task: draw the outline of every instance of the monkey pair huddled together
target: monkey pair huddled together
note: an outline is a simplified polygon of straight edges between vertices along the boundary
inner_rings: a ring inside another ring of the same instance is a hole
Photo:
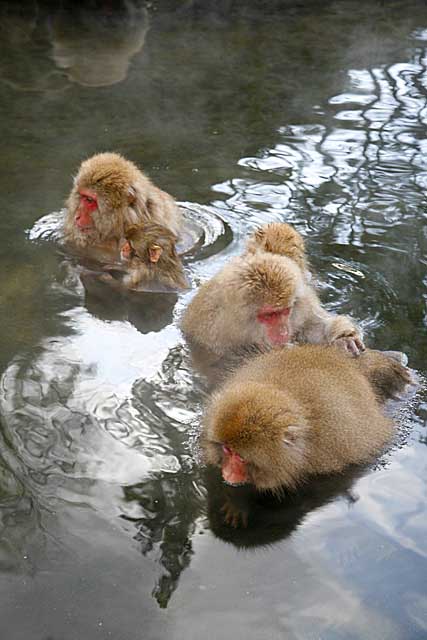
[[[295,487],[311,475],[342,471],[348,465],[366,463],[379,453],[392,436],[392,424],[383,414],[381,406],[386,399],[400,393],[411,381],[410,373],[401,363],[379,352],[365,349],[359,327],[348,317],[329,313],[322,306],[311,280],[303,239],[290,225],[277,223],[264,226],[251,236],[242,255],[230,260],[218,274],[200,288],[184,313],[181,328],[190,346],[196,367],[209,373],[206,363],[220,365],[234,358],[234,369],[214,394],[207,408],[203,422],[202,439],[206,462],[221,467],[224,480],[230,484],[252,483],[257,489],[278,490],[282,487]],[[121,287],[132,289],[158,282],[170,289],[183,289],[188,285],[175,247],[181,228],[181,215],[172,197],[159,189],[134,165],[117,154],[106,153],[95,156],[82,164],[67,203],[65,236],[68,243],[103,260],[117,260],[119,253],[124,263]],[[265,352],[249,358],[251,350]]]
[[[140,290],[154,287],[164,290],[181,290],[189,287],[183,267],[176,250],[176,246],[182,225],[182,218],[179,209],[171,196],[158,188],[131,162],[116,153],[100,153],[83,162],[74,180],[74,185],[66,203],[67,209],[64,225],[64,234],[66,243],[83,254],[105,263],[104,268],[106,272],[102,278],[105,283],[110,280],[112,287],[124,290]],[[113,273],[122,275],[119,279],[113,278]]]
[[[348,465],[366,463],[382,450],[394,434],[392,423],[383,413],[381,405],[388,399],[401,393],[411,381],[411,374],[400,362],[379,352],[365,349],[359,327],[348,317],[328,313],[322,306],[311,281],[302,237],[288,224],[270,224],[261,228],[250,238],[243,255],[233,259],[213,278],[201,287],[184,314],[182,328],[189,342],[196,363],[212,360],[223,361],[234,351],[254,346],[267,352],[252,358],[236,368],[214,394],[205,413],[202,438],[206,462],[221,468],[223,480],[233,485],[250,483],[258,489],[278,491],[283,487],[294,488],[313,475],[340,472]],[[291,342],[301,344],[292,348],[286,345]]]

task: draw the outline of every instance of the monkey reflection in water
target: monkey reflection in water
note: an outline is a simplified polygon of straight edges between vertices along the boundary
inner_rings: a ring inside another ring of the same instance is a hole
[[[130,0],[117,0],[113,2],[103,2],[99,0],[83,3],[78,3],[67,0],[62,0],[54,14],[49,26],[49,31],[53,48],[52,57],[59,68],[64,69],[70,80],[87,87],[99,87],[112,85],[125,80],[131,60],[143,47],[147,30],[149,26],[148,13],[141,2]]]
[[[212,467],[207,468],[205,472],[205,480],[207,491],[207,508],[210,528],[217,537],[240,548],[248,548],[269,545],[284,539],[293,533],[309,513],[339,498],[346,499],[350,505],[359,499],[353,491],[353,485],[365,472],[365,468],[352,466],[343,473],[324,476],[316,476],[309,485],[300,487],[299,492],[283,490],[280,496],[265,492],[259,492],[252,486],[231,487],[222,482],[220,472]]]
[[[381,404],[387,399],[405,391],[413,382],[410,371],[396,360],[376,351],[368,350],[356,358],[335,347],[316,345],[305,345],[278,349],[254,358],[233,373],[213,396],[205,412],[201,441],[204,458],[208,464],[220,468],[223,480],[230,486],[252,485],[257,491],[267,491],[280,496],[284,490],[296,490],[316,476],[342,472],[352,465],[367,465],[393,440],[394,428],[391,420],[384,415]]]
[[[176,251],[177,236],[163,225],[149,223],[142,226],[134,226],[128,229],[121,247],[121,263],[105,265],[102,272],[85,271],[80,275],[86,291],[86,300],[89,310],[96,315],[104,316],[109,310],[120,314],[113,319],[123,319],[123,312],[126,308],[128,320],[144,333],[162,328],[172,321],[173,309],[177,300],[177,292],[188,289],[190,285],[179,257]]]

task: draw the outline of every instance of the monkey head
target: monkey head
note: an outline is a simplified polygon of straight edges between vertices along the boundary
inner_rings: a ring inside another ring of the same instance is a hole
[[[249,239],[246,246],[246,250],[249,254],[260,250],[279,255],[288,257],[295,261],[303,271],[308,269],[304,241],[302,237],[291,225],[284,223],[269,223],[256,230]]]
[[[290,259],[267,254],[263,255],[258,254],[243,262],[238,274],[240,281],[240,292],[244,299],[244,306],[252,317],[252,325],[256,326],[260,335],[272,346],[282,345],[288,342],[291,336],[291,321],[293,307],[304,287],[301,273],[295,263]]]
[[[178,239],[177,236],[164,226],[155,224],[147,224],[140,226],[135,225],[129,228],[125,234],[125,242],[121,248],[121,256],[122,260],[132,263],[143,263],[147,265],[151,265],[156,264],[160,261],[166,261],[166,259],[177,259],[176,244]]]
[[[135,186],[139,178],[139,171],[135,165],[118,154],[112,153],[100,153],[83,162],[74,180],[74,184],[67,202],[67,215],[65,223],[66,235],[82,246],[98,243],[114,239],[118,241],[123,237],[127,228],[138,220],[132,206],[136,203],[137,196]]]
[[[202,444],[205,461],[210,464],[221,468],[223,480],[233,486],[248,484],[254,485],[256,489],[279,491],[281,486],[295,487],[301,476],[301,472],[304,468],[304,457],[307,426],[295,400],[288,397],[286,393],[266,383],[249,382],[243,386],[239,384],[229,385],[214,396],[207,411],[203,427]]]

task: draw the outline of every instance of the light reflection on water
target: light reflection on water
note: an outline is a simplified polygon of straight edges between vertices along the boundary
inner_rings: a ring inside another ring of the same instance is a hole
[[[224,525],[222,508],[229,498],[219,480],[199,467],[197,429],[205,396],[202,382],[195,377],[176,322],[194,292],[181,295],[148,317],[138,308],[84,298],[75,265],[42,238],[55,227],[33,225],[36,209],[11,198],[21,217],[10,233],[12,251],[6,250],[4,291],[12,318],[0,391],[0,495],[2,614],[8,638],[33,637],[141,637],[141,623],[146,637],[198,637],[211,624],[217,636],[313,638],[423,638],[427,632],[427,603],[425,594],[427,497],[425,488],[426,416],[424,392],[403,413],[400,442],[371,472],[329,480],[283,505],[251,505],[252,525],[243,531]],[[148,164],[153,178],[181,199],[205,230],[204,245],[185,258],[195,286],[212,275],[232,256],[240,252],[247,235],[261,223],[287,220],[306,237],[314,273],[327,307],[356,316],[375,347],[406,350],[411,365],[425,372],[425,190],[427,186],[426,143],[426,10],[418,3],[397,7],[385,16],[374,2],[358,13],[357,3],[346,2],[323,9],[300,9],[291,14],[237,12],[203,19],[188,6],[178,28],[175,16],[159,5],[153,13],[135,11],[123,19],[137,36],[110,83],[114,88],[96,89],[96,63],[84,79],[79,55],[73,67],[58,50],[63,12],[52,19],[48,52],[57,71],[32,68],[32,45],[21,44],[20,58],[7,57],[14,44],[6,38],[0,74],[18,108],[27,109],[29,131],[36,138],[32,113],[47,107],[52,115],[43,134],[22,150],[10,150],[11,162],[26,165],[26,148],[38,157],[43,144],[51,166],[64,161],[59,187],[40,157],[46,176],[40,181],[38,162],[28,173],[38,213],[60,207],[69,185],[68,169],[97,149],[82,147],[82,111],[103,147],[117,148],[120,135],[124,137],[123,152]],[[164,72],[176,94],[162,127],[155,123],[166,114],[147,78],[160,82]],[[72,119],[75,148],[53,160],[48,140],[66,129]],[[37,20],[10,21],[31,40],[49,11],[41,8]],[[67,48],[81,52],[91,20]],[[258,52],[257,66],[252,59],[253,43],[268,36],[270,46]],[[173,44],[186,72],[182,76],[167,54]],[[44,92],[29,109],[25,90]],[[223,36],[232,66],[224,73]],[[322,60],[323,69],[306,60],[309,53]],[[47,66],[45,40],[36,42]],[[382,19],[391,21],[385,32],[376,33]],[[141,152],[133,136],[139,128],[143,142]],[[47,208],[44,194],[53,192],[56,200]],[[96,107],[101,128],[88,112]],[[196,99],[188,96],[187,73]],[[114,22],[105,21],[96,28],[109,29]],[[167,617],[159,617],[159,607],[167,607]],[[18,72],[24,63],[27,85]],[[119,79],[129,67],[129,81]],[[215,90],[200,81],[207,76]],[[23,230],[33,227],[27,242]],[[258,97],[262,110],[250,102]],[[122,109],[127,117],[115,120]]]

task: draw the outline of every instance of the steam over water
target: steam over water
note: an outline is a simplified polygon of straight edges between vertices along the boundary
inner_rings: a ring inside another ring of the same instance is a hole
[[[3,3],[0,8],[0,72],[3,137],[1,278],[0,481],[0,629],[7,640],[141,639],[242,638],[420,640],[427,637],[427,541],[426,436],[427,404],[422,376],[426,374],[427,8],[422,1],[370,2],[152,2],[146,7],[133,0],[110,7],[96,2],[77,8],[74,3]],[[351,314],[363,325],[368,346],[404,351],[421,377],[420,392],[406,404],[389,407],[399,425],[396,445],[373,468],[322,481],[282,505],[254,504],[250,528],[237,530],[224,524],[225,489],[216,475],[201,467],[196,437],[206,391],[194,372],[177,323],[195,288],[242,250],[247,235],[258,226],[271,221],[289,221],[303,234],[322,297],[329,309]],[[76,263],[54,242],[56,221],[80,160],[102,150],[119,151],[144,168],[157,185],[174,195],[201,232],[201,241],[184,260],[194,288],[172,300],[155,294],[140,303],[85,297]]]

